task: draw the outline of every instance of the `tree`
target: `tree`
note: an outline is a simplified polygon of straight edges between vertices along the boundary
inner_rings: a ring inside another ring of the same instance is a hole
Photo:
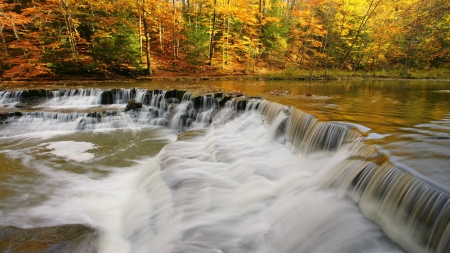
[[[150,22],[149,17],[151,13],[149,13],[149,6],[147,6],[147,0],[137,0],[137,2],[138,8],[141,13],[144,29],[145,43],[146,63],[147,67],[146,70],[146,74],[150,76],[152,75],[151,62],[151,57],[150,48],[151,50],[150,41],[151,40],[150,33]]]
[[[349,48],[346,51],[340,63],[340,68],[344,67],[345,62],[352,51],[352,50],[356,44],[363,30],[366,26],[369,20],[377,8],[381,0],[370,0],[366,11],[362,17],[359,24],[358,28],[356,29],[356,33],[351,43]]]

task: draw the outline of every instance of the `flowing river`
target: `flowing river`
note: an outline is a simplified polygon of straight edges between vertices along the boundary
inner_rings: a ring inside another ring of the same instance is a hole
[[[138,253],[187,252],[199,253],[240,252],[270,253],[313,252],[450,252],[450,81],[344,81],[308,83],[297,81],[209,81],[168,81],[42,85],[0,90],[1,119],[0,132],[0,227],[17,228],[26,230],[80,224],[95,231],[78,238],[70,238],[52,246],[46,238],[39,238],[26,245],[14,239],[0,245],[0,249],[6,252],[72,252]],[[143,104],[142,108],[128,110],[127,103],[132,99]],[[10,238],[12,233],[4,229],[0,238]]]

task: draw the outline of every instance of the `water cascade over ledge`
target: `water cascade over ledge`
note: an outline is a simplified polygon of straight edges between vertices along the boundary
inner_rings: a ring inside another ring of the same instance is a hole
[[[34,90],[15,92],[1,92],[0,104],[29,109],[0,115],[3,123],[2,137],[46,131],[78,132],[111,129],[140,129],[148,127],[167,127],[180,134],[179,139],[166,145],[156,156],[151,158],[132,176],[133,187],[118,209],[122,225],[120,229],[81,219],[71,218],[72,223],[86,223],[100,231],[98,250],[102,252],[348,252],[399,252],[399,248],[388,240],[369,220],[377,224],[386,235],[407,252],[450,252],[450,191],[406,168],[398,168],[391,164],[388,157],[364,142],[364,136],[354,127],[347,124],[321,121],[297,109],[258,98],[237,97],[222,93],[212,93],[193,97],[189,92],[178,90],[115,89],[111,90],[90,89],[52,91]],[[35,209],[22,209],[22,214],[0,215],[1,225],[25,226],[34,219],[46,219],[34,215]],[[142,104],[142,108],[129,110],[124,107],[131,101]],[[49,111],[62,108],[83,108],[77,112]],[[62,207],[55,203],[55,210]]]

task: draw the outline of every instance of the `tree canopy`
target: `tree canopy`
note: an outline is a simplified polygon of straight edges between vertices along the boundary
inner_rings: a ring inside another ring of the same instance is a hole
[[[350,71],[362,70],[374,74],[378,71],[397,69],[407,76],[412,69],[450,68],[450,2],[445,0],[228,0],[20,0],[1,0],[0,7],[0,75],[5,78],[62,75],[99,75],[106,76],[116,74],[152,75],[153,60],[163,59],[164,68],[173,68],[181,63],[188,63],[192,66],[208,66],[226,72],[246,73],[260,69],[284,69],[290,67],[311,70],[319,70],[326,74],[328,69],[338,69]]]

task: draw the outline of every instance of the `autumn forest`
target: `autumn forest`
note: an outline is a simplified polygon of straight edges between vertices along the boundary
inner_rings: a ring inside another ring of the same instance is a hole
[[[450,2],[445,0],[230,0],[35,0],[0,0],[0,77],[5,78],[75,75],[109,76],[114,75],[152,75],[160,69],[173,70],[183,67],[193,71],[208,68],[222,73],[235,74],[252,73],[263,69],[280,70],[290,68],[319,71],[324,75],[334,69],[351,72],[356,70],[375,75],[379,72],[396,70],[401,75],[407,77],[412,69],[450,69]]]

